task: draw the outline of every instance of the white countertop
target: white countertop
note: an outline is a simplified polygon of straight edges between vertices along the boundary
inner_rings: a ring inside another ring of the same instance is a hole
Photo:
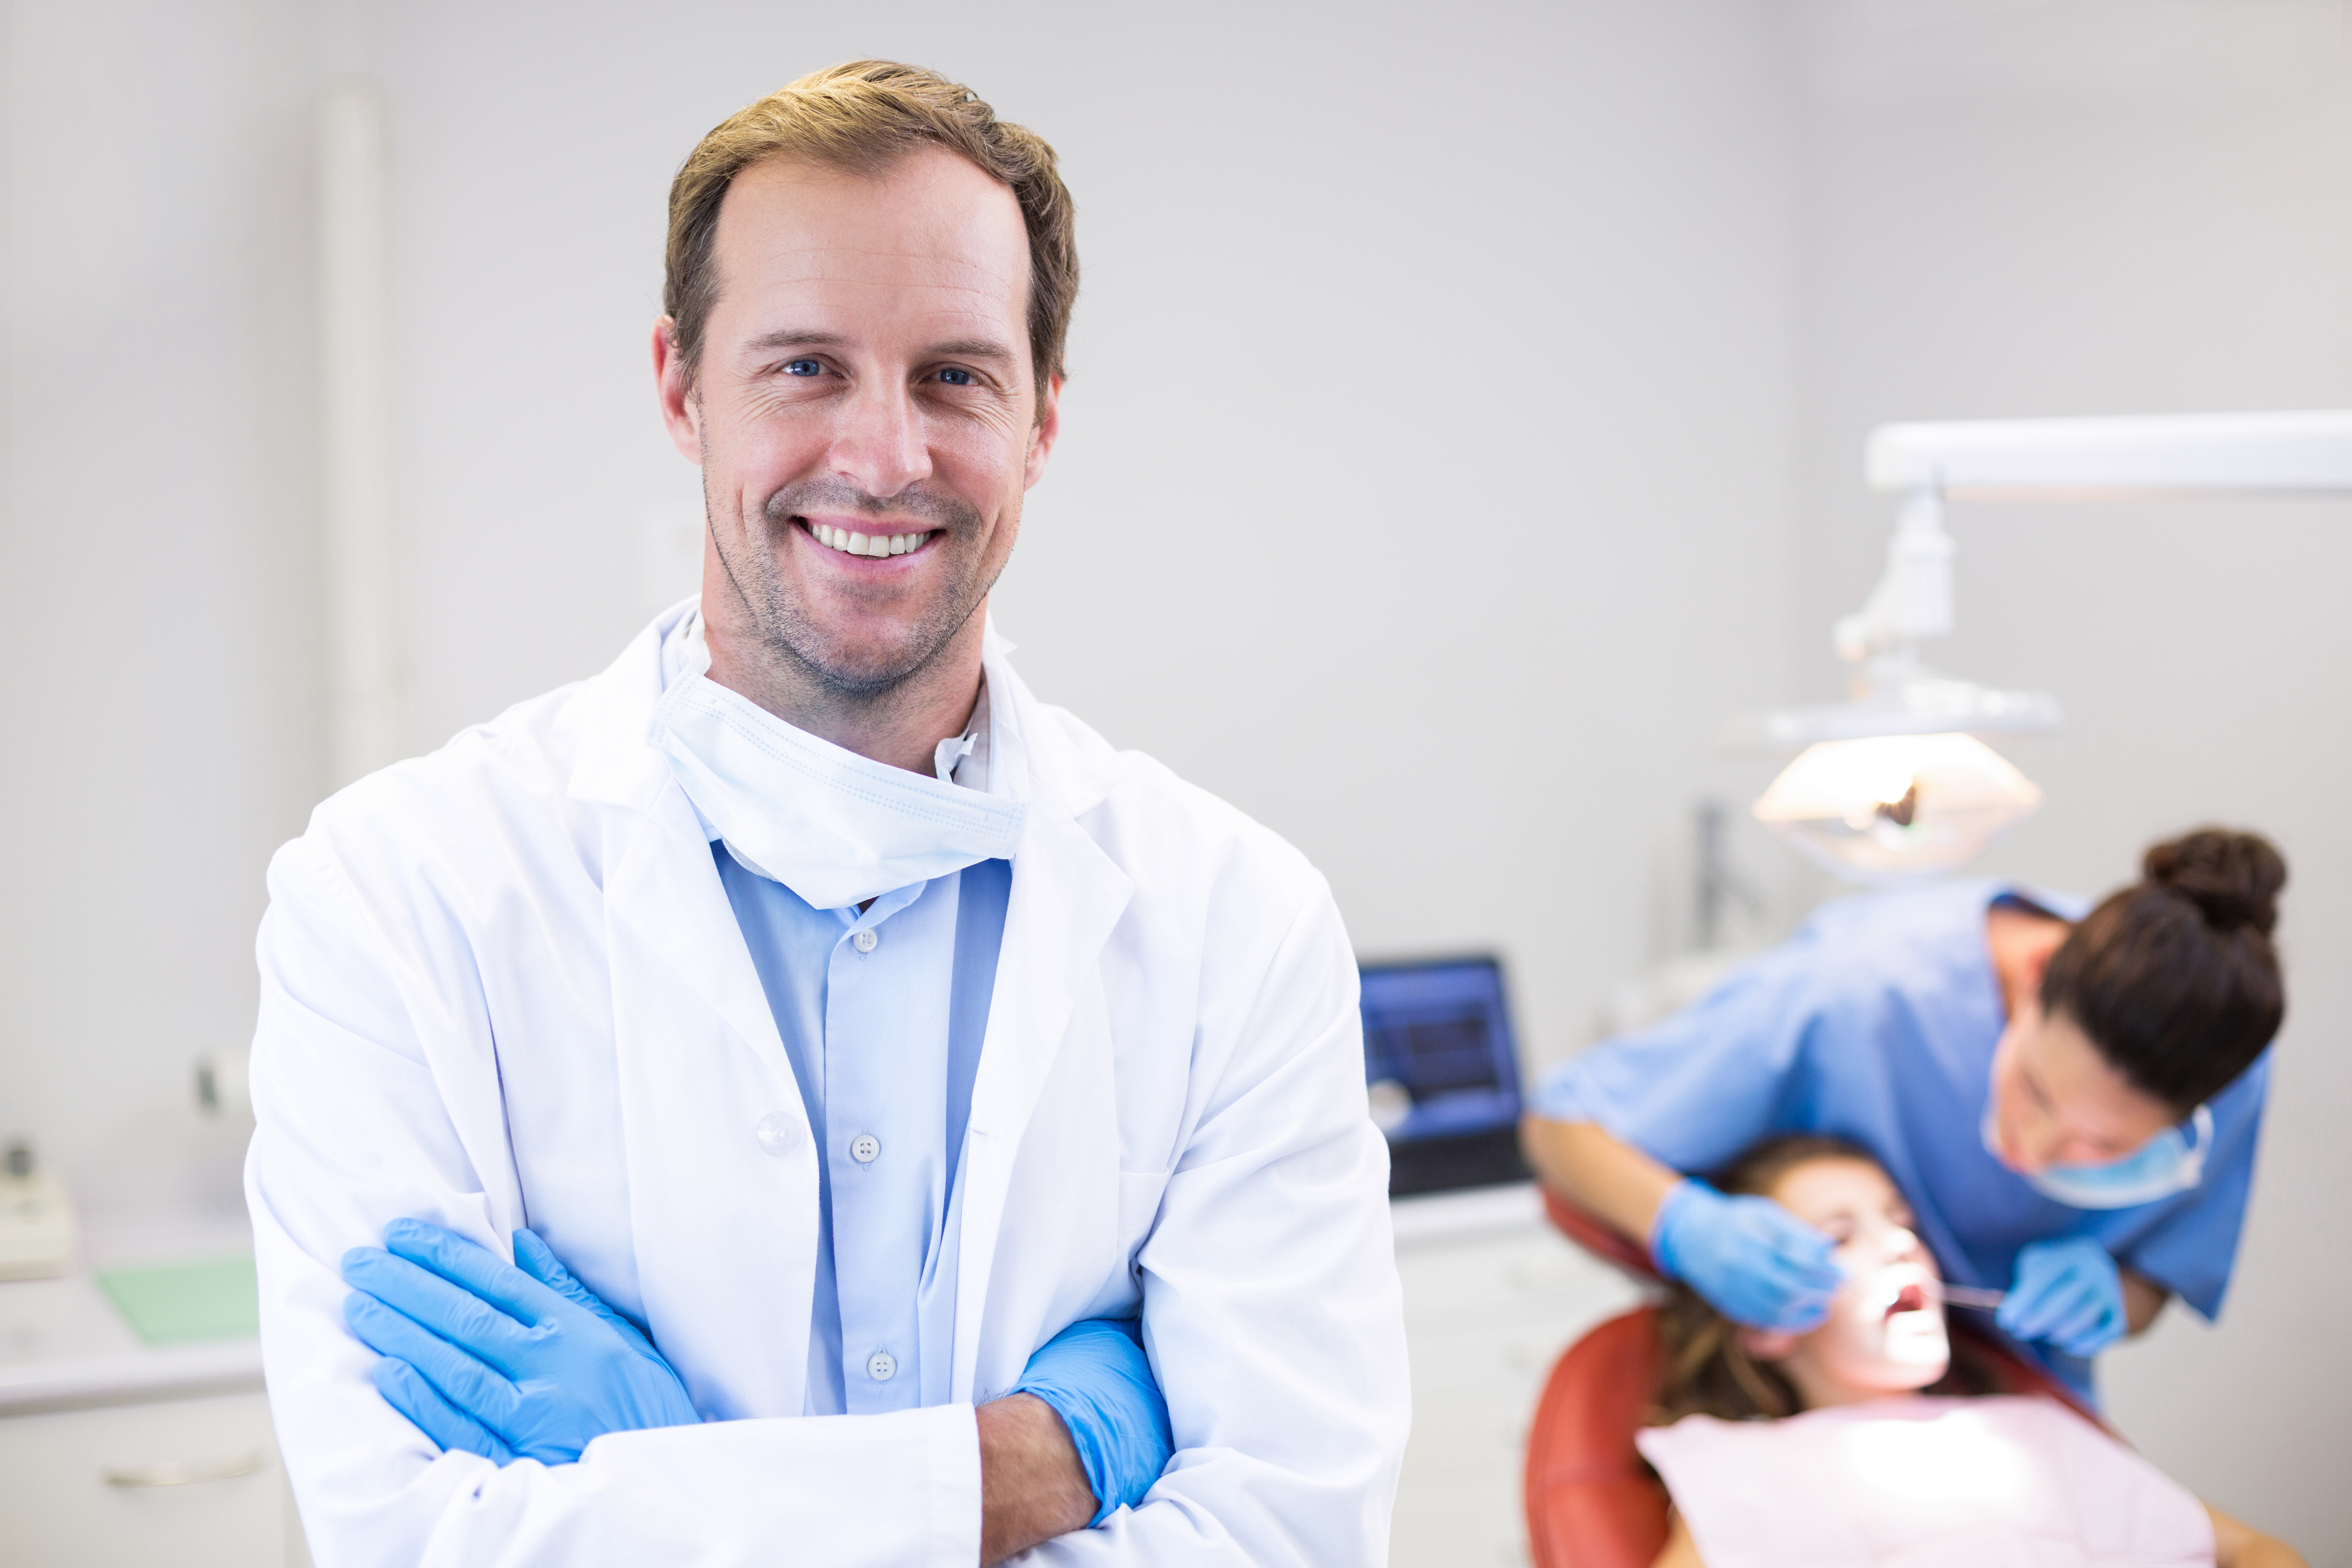
[[[86,1217],[83,1244],[72,1272],[57,1279],[0,1281],[0,1415],[37,1409],[135,1400],[208,1388],[260,1385],[262,1370],[258,1340],[248,1337],[157,1347],[144,1345],[96,1282],[97,1269],[220,1258],[251,1250],[250,1229],[242,1213],[150,1213]]]

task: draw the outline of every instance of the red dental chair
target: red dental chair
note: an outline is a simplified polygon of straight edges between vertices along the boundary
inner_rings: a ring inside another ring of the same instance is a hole
[[[1654,1307],[1644,1306],[1599,1325],[1572,1345],[1553,1366],[1530,1426],[1524,1491],[1530,1557],[1535,1568],[1649,1568],[1668,1535],[1668,1495],[1641,1460],[1633,1440],[1654,1399],[1660,1373]],[[1966,1338],[2003,1394],[2048,1394],[2095,1422],[2099,1419],[2069,1390],[1957,1317],[1950,1323],[1955,1336]],[[1570,1239],[1643,1280],[1657,1280],[1644,1248],[1548,1191],[1544,1194],[1552,1220]]]

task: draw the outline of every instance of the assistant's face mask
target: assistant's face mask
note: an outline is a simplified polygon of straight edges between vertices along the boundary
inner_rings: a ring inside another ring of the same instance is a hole
[[[2200,1106],[2193,1112],[2187,1126],[2168,1128],[2125,1159],[2101,1165],[2060,1165],[2021,1177],[2043,1194],[2077,1209],[2116,1209],[2154,1202],[2200,1186],[2207,1155],[2213,1141],[2213,1119],[2209,1107]],[[1999,1156],[1994,1109],[1989,1103],[1980,1131],[1986,1149]]]
[[[698,636],[674,645],[681,664],[655,710],[648,736],[694,805],[745,868],[790,888],[814,909],[839,909],[989,859],[1013,858],[1025,816],[1024,805],[875,762],[792,727],[740,695],[707,679],[709,652]]]

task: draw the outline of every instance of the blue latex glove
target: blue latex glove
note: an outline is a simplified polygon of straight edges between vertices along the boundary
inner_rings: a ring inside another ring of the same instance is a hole
[[[1654,1223],[1650,1249],[1661,1273],[1684,1282],[1734,1321],[1770,1330],[1804,1332],[1824,1321],[1830,1299],[1844,1278],[1832,1258],[1833,1241],[1770,1199],[1754,1195],[1727,1197],[1700,1181],[1686,1179],[1669,1191]]]
[[[475,1452],[501,1464],[520,1457],[552,1464],[573,1462],[591,1440],[608,1432],[700,1423],[683,1384],[640,1331],[570,1276],[541,1239],[527,1228],[514,1233],[515,1265],[438,1226],[401,1218],[385,1226],[386,1249],[354,1248],[342,1260],[342,1277],[355,1290],[345,1301],[345,1318],[358,1338],[388,1359],[377,1364],[373,1380],[389,1403],[445,1448]]]
[[[1099,1507],[1089,1526],[1100,1526],[1118,1507],[1138,1505],[1172,1457],[1172,1435],[1166,1404],[1142,1348],[1139,1327],[1131,1320],[1096,1319],[1073,1322],[1032,1356],[1013,1393],[1031,1393],[1055,1409],[1067,1428]]]
[[[2046,1342],[2074,1356],[2088,1357],[2121,1339],[2128,1324],[2117,1264],[2100,1244],[2087,1237],[2029,1243],[2018,1255],[2011,1285],[1996,1314],[1997,1326],[2018,1340]]]

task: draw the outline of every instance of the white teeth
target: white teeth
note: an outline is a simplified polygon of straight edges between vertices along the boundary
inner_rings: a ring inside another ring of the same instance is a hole
[[[930,535],[923,532],[884,535],[857,533],[823,523],[810,523],[809,531],[818,542],[831,549],[854,555],[881,558],[914,552],[924,546]]]

